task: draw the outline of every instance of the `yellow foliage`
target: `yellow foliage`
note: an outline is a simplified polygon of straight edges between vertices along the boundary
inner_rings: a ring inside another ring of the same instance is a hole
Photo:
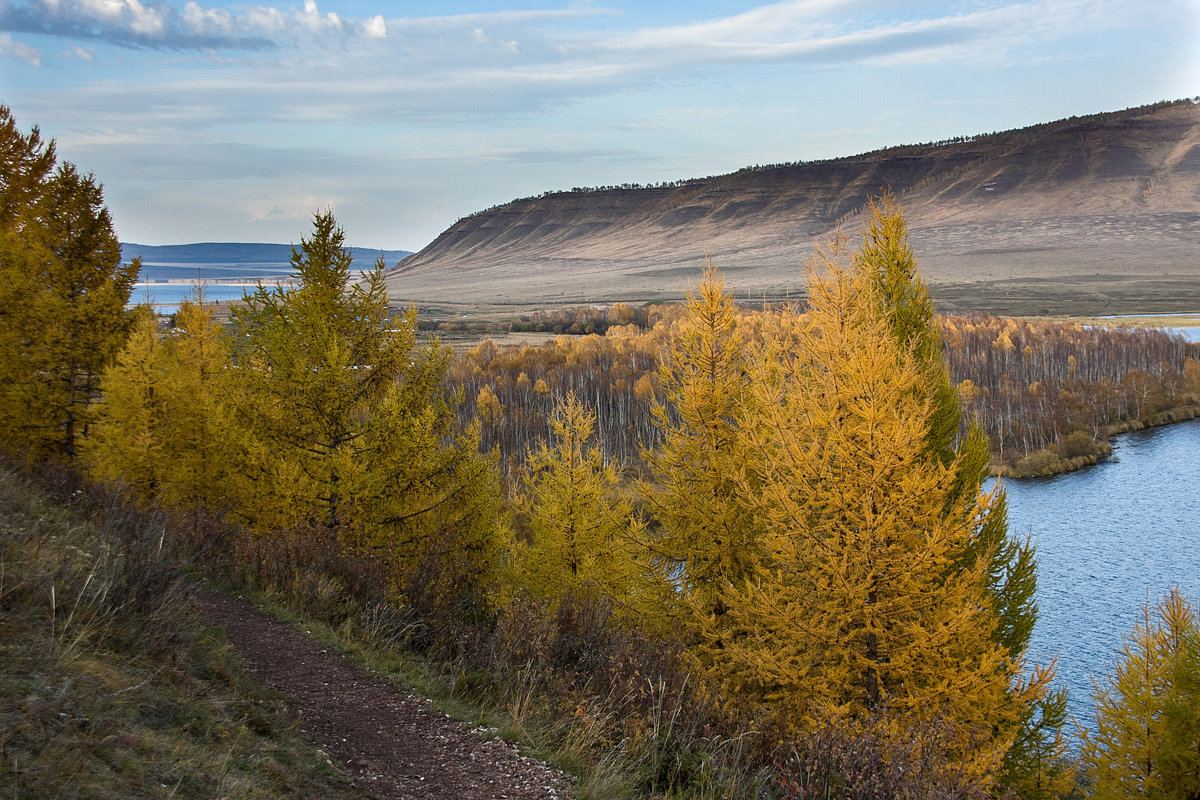
[[[654,417],[662,437],[659,448],[644,455],[655,479],[640,486],[661,529],[650,545],[665,578],[679,582],[678,598],[691,605],[693,613],[701,617],[722,614],[724,591],[743,582],[758,561],[760,524],[742,502],[742,477],[751,460],[740,439],[740,420],[748,389],[746,338],[738,326],[735,306],[716,267],[709,261],[698,288],[689,296],[685,317],[679,321],[658,374],[670,407],[654,404]]]
[[[1122,800],[1146,797],[1196,797],[1200,792],[1200,620],[1191,604],[1174,588],[1154,607],[1144,606],[1133,632],[1125,638],[1118,663],[1105,681],[1097,682],[1095,728],[1083,733],[1083,759],[1091,781],[1086,795],[1097,800]]]
[[[161,372],[161,346],[156,317],[148,306],[138,307],[134,328],[124,348],[118,355],[115,363],[106,369],[101,381],[102,400],[90,409],[92,435],[82,447],[82,459],[94,476],[102,481],[124,485],[141,504],[148,505],[156,499],[159,488],[159,466],[162,462],[161,434],[166,395]]]
[[[832,707],[853,715],[887,709],[903,714],[941,715],[974,732],[989,731],[987,743],[957,754],[982,781],[992,780],[1009,745],[1022,699],[1009,692],[1019,667],[991,636],[998,620],[985,599],[988,559],[961,563],[992,500],[961,491],[956,458],[947,463],[927,452],[926,435],[934,408],[925,390],[926,369],[890,335],[889,324],[863,271],[846,270],[836,249],[809,268],[810,311],[802,325],[781,326],[765,342],[750,371],[750,409],[743,424],[744,450],[762,459],[755,474],[741,477],[740,494],[763,529],[763,561],[748,582],[728,594],[729,622],[710,626],[702,649],[716,679],[740,696],[758,699],[790,726],[807,728],[816,709]]]
[[[611,466],[605,465],[600,450],[590,443],[596,420],[595,413],[587,409],[572,393],[557,405],[550,419],[551,439],[527,455],[521,508],[528,514],[529,541],[514,546],[512,582],[538,597],[557,598],[562,592],[594,585],[620,601],[630,600],[638,591],[642,570],[635,560],[636,540],[641,531],[627,499],[619,495],[619,477]]]

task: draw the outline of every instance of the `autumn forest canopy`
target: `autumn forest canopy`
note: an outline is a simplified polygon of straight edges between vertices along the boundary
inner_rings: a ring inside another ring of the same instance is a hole
[[[686,305],[577,312],[572,321],[603,331],[515,348],[486,341],[458,354],[418,329],[415,310],[390,309],[380,264],[356,282],[344,232],[330,212],[318,212],[292,256],[294,286],[257,288],[222,321],[199,292],[168,320],[127,305],[139,265],[124,263],[98,183],[0,113],[0,434],[12,460],[69,465],[99,486],[118,487],[132,505],[171,514],[173,546],[201,576],[278,594],[304,611],[460,668],[506,704],[535,695],[595,751],[627,754],[630,792],[669,796],[908,797],[1200,797],[1200,622],[1186,598],[1170,592],[1145,609],[1076,752],[1053,665],[1030,663],[1026,652],[1037,617],[1035,549],[1008,529],[1004,489],[984,489],[989,472],[1067,469],[1103,455],[1110,426],[1185,417],[1200,403],[1197,347],[1160,331],[1123,331],[985,316],[939,317],[919,275],[899,204],[887,194],[871,202],[860,236],[827,242],[808,266],[805,304],[740,310],[716,265],[700,269]]]

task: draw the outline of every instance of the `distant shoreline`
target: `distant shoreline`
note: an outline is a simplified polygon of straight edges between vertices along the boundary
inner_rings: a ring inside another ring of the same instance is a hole
[[[232,278],[176,279],[157,279],[149,281],[140,281],[134,284],[134,288],[153,288],[159,286],[188,286],[212,284],[217,284],[227,286],[257,286],[260,281],[265,285],[287,284],[295,279],[291,276],[274,278],[250,279],[244,277]]]

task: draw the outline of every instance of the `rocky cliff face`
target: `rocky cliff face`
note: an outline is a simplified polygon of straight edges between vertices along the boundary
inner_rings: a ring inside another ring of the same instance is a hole
[[[709,256],[720,266],[739,295],[795,293],[803,284],[802,264],[811,255],[813,243],[840,228],[855,233],[866,198],[890,187],[903,202],[923,275],[946,306],[1002,309],[994,302],[1014,293],[1040,294],[1093,297],[1100,310],[1119,293],[1122,303],[1165,293],[1178,300],[1181,289],[1200,308],[1200,105],[1184,101],[1054,122],[1012,131],[929,144],[905,146],[829,161],[753,168],[670,186],[562,192],[516,201],[459,220],[429,246],[400,263],[389,275],[389,286],[397,299],[462,303],[504,302],[542,304],[665,299],[679,296]]]

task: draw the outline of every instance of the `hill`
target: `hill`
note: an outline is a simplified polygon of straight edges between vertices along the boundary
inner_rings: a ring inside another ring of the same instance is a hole
[[[730,174],[653,186],[601,187],[521,199],[460,219],[428,246],[388,271],[389,288],[397,300],[450,306],[546,305],[675,299],[698,274],[707,254],[724,270],[739,295],[776,297],[799,292],[804,280],[800,268],[817,241],[840,229],[854,233],[866,198],[888,186],[902,199],[921,269],[941,307],[951,310],[980,309],[1011,313],[1103,313],[1200,309],[1200,104],[1185,100],[1058,121],[1015,130],[891,148],[827,161],[749,167]]]
[[[262,243],[203,243],[156,246],[122,242],[122,259],[128,261],[140,256],[143,262],[141,280],[146,281],[169,280],[194,280],[198,277],[208,280],[266,277],[291,273],[290,258],[293,245]],[[356,267],[369,268],[381,254],[387,264],[394,264],[409,255],[411,251],[351,247]]]

